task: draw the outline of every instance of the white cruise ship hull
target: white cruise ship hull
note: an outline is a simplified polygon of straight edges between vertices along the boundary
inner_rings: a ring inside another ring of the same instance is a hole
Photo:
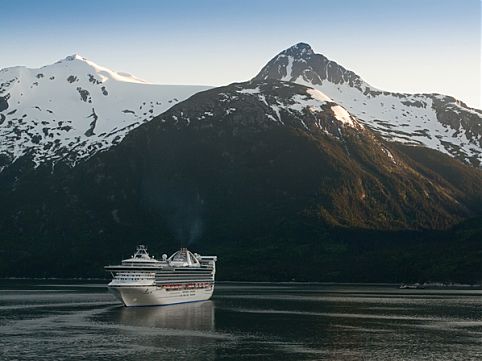
[[[174,289],[168,290],[164,287],[152,286],[109,286],[108,288],[110,292],[126,306],[159,306],[175,304],[208,300],[212,296],[214,287],[191,289]]]

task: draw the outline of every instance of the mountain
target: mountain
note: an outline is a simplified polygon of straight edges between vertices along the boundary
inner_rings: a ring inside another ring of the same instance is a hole
[[[59,61],[54,64],[35,69],[20,67],[5,68],[0,70],[0,169],[26,155],[33,161],[36,166],[48,160],[54,163],[62,160],[72,164],[120,142],[130,130],[150,120],[173,105],[208,87],[202,86],[158,85],[150,84],[129,74],[119,73],[98,65],[76,54]]]
[[[148,244],[155,255],[186,245],[202,253],[218,254],[220,279],[340,281],[452,281],[477,282],[481,265],[480,220],[482,213],[482,170],[459,161],[477,163],[476,145],[478,111],[462,107],[455,122],[455,106],[436,95],[413,95],[378,92],[352,73],[331,62],[323,63],[324,56],[317,55],[305,44],[298,44],[275,57],[254,80],[216,88],[151,85],[127,74],[116,73],[75,55],[41,69],[11,68],[0,71],[0,276],[103,276],[103,265],[123,259],[139,241]],[[405,118],[414,131],[402,135],[397,117]],[[450,135],[436,133],[437,125],[449,131]],[[383,119],[394,125],[380,129]],[[427,127],[422,136],[416,125]],[[452,135],[452,127],[458,125],[459,132]],[[390,111],[379,110],[389,104]]]
[[[149,244],[154,254],[186,245],[199,251],[220,255],[219,272],[221,279],[281,280],[398,281],[431,277],[435,279],[474,280],[473,268],[479,261],[480,243],[475,242],[476,236],[451,238],[452,231],[442,232],[461,220],[482,214],[481,171],[442,154],[422,147],[408,147],[386,141],[343,107],[316,89],[293,83],[274,80],[256,80],[203,91],[196,94],[128,133],[119,144],[78,163],[73,167],[60,163],[53,169],[46,163],[19,174],[7,167],[0,178],[0,233],[2,238],[0,253],[0,275],[71,276],[100,276],[104,264],[118,261],[141,240]],[[457,269],[447,276],[442,265]],[[441,245],[454,247],[449,252],[440,251]]]
[[[482,111],[471,108],[459,100],[449,96],[438,94],[415,94],[395,93],[377,89],[370,85],[358,75],[320,54],[316,54],[308,44],[299,43],[281,52],[265,65],[254,79],[259,80],[271,79],[294,82],[312,87],[321,91],[360,119],[362,123],[381,134],[385,139],[415,145],[421,145],[441,151],[470,164],[480,167],[482,159]]]

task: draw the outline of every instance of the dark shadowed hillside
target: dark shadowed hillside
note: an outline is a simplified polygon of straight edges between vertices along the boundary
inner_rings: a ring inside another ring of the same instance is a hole
[[[129,133],[120,144],[72,167],[60,163],[33,168],[26,156],[1,173],[1,232],[0,275],[81,276],[103,275],[102,266],[129,255],[137,243],[146,243],[155,254],[187,245],[203,253],[215,253],[220,256],[219,275],[221,279],[351,281],[451,280],[474,281],[480,268],[481,243],[474,240],[481,234],[477,222],[451,229],[462,220],[480,215],[482,189],[480,171],[433,151],[396,145],[386,142],[338,105],[311,88],[279,81],[261,81],[230,85],[199,93]]]

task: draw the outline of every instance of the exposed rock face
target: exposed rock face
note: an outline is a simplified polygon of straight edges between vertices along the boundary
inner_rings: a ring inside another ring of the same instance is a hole
[[[0,112],[2,112],[8,109],[8,100],[10,96],[9,94],[8,94],[4,96],[0,96]]]
[[[321,91],[355,115],[366,125],[379,132],[385,139],[402,142],[407,144],[422,145],[447,153],[460,160],[478,166],[482,160],[482,111],[470,108],[452,97],[436,94],[406,94],[383,91],[371,86],[353,72],[319,54],[315,54],[308,44],[299,43],[277,55],[265,66],[255,78],[259,80],[272,79],[294,82],[314,87]]]

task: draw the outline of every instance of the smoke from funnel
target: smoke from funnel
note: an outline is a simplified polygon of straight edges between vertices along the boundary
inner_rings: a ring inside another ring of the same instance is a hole
[[[161,221],[165,222],[170,231],[182,245],[187,246],[200,240],[202,236],[203,226],[203,214],[204,202],[198,191],[187,186],[178,184],[174,185],[167,185],[163,182],[145,181],[143,185],[143,200],[150,209],[156,212],[159,216]]]

